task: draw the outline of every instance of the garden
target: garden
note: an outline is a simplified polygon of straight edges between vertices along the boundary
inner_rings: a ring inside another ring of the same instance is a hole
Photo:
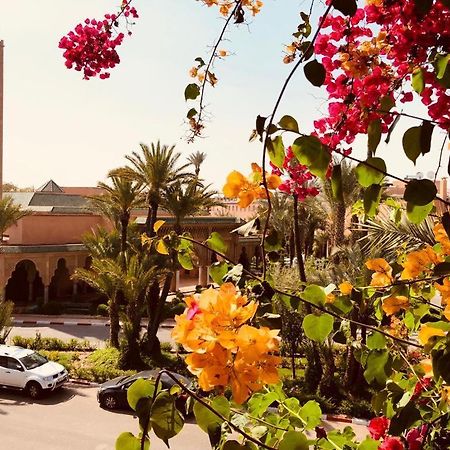
[[[163,367],[157,380],[139,380],[128,390],[128,400],[138,419],[135,432],[123,432],[117,437],[116,450],[142,450],[151,448],[150,431],[169,446],[170,439],[182,431],[186,414],[177,410],[175,400],[180,391],[190,396],[186,412],[193,412],[199,431],[208,434],[212,449],[325,450],[436,450],[450,448],[450,203],[447,192],[438,191],[438,173],[450,174],[447,151],[450,128],[450,0],[313,0],[299,5],[299,22],[284,50],[283,62],[290,66],[269,113],[256,114],[249,139],[259,143],[260,153],[248,170],[239,162],[223,183],[222,194],[245,208],[257,201],[258,215],[236,231],[242,236],[260,236],[262,268],[241,264],[230,255],[225,237],[214,231],[205,241],[198,241],[183,228],[184,218],[201,214],[220,203],[217,191],[202,178],[201,167],[206,155],[196,151],[185,162],[175,148],[157,142],[129,154],[123,167],[110,170],[103,195],[92,198],[92,206],[110,220],[113,231],[99,230],[84,239],[93,259],[90,269],[78,269],[75,276],[106,297],[110,326],[109,348],[86,352],[82,343],[72,342],[74,349],[62,354],[46,353],[51,358],[63,358],[81,378],[102,379],[101,365],[113,363],[111,370],[124,371]],[[185,88],[187,139],[192,145],[206,136],[212,117],[208,98],[213,88],[220,91],[219,71],[223,64],[232,64],[229,36],[234,27],[250,27],[266,7],[261,0],[198,0],[191,8],[208,7],[220,15],[218,35],[205,57],[197,57],[189,71],[191,79]],[[139,21],[139,0],[124,0],[116,12],[99,19],[87,19],[59,41],[67,68],[76,70],[87,80],[98,77],[106,81],[120,62],[119,51]],[[301,75],[309,81],[312,91],[324,96],[325,112],[316,115],[313,129],[303,129],[301,117],[281,112],[283,100]],[[204,250],[216,256],[209,272],[214,285],[173,303],[167,301],[174,273],[181,268],[191,270]],[[382,141],[402,159],[415,162],[430,158],[437,168],[431,177],[402,177],[379,156]],[[367,437],[360,442],[351,428],[327,431],[321,422],[324,411],[369,419]],[[167,316],[176,318],[172,336],[177,346],[170,354],[157,338],[158,327]],[[143,234],[131,219],[131,211],[138,206],[149,209]],[[198,382],[199,391],[184,385],[167,370],[183,370]],[[393,146],[399,125],[406,117],[416,123],[400,136],[401,146]],[[176,386],[167,391],[160,387],[160,375],[172,377]],[[175,223],[171,227],[157,216],[161,208],[171,213]],[[393,194],[393,186],[401,186],[400,193]]]

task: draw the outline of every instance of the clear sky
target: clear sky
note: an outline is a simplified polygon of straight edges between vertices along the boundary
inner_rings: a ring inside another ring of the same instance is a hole
[[[249,163],[260,159],[260,143],[247,143],[257,114],[268,115],[286,74],[291,67],[282,63],[282,49],[296,29],[299,11],[308,9],[309,2],[300,0],[266,0],[264,10],[249,26],[233,27],[222,47],[234,54],[218,64],[215,71],[219,81],[217,88],[207,90],[208,109],[212,116],[203,138],[190,145],[183,138],[187,129],[184,118],[190,106],[185,103],[183,95],[185,85],[192,81],[187,74],[197,56],[205,57],[223,22],[215,8],[207,8],[194,0],[134,0],[140,16],[133,30],[133,36],[126,39],[119,50],[122,63],[111,71],[111,79],[84,81],[80,73],[66,69],[58,43],[60,37],[86,18],[101,18],[105,12],[115,12],[118,0],[17,0],[1,3],[0,38],[5,40],[5,132],[4,179],[22,186],[39,186],[51,178],[62,186],[95,185],[110,169],[122,165],[124,155],[138,149],[140,142],[148,143],[160,139],[162,143],[173,144],[185,155],[198,150],[206,152],[208,156],[202,175],[218,187],[222,186],[228,172],[236,168],[245,173],[249,171]],[[296,116],[303,130],[311,131],[313,121],[324,108],[324,90],[310,86],[299,72],[294,78],[278,113]],[[380,145],[379,156],[385,158],[392,172],[402,176],[436,169],[437,156],[443,135],[435,132],[432,153],[419,160],[417,168],[402,155],[401,140],[403,130],[418,123],[402,119],[389,145]],[[355,155],[364,155],[366,144],[364,139],[359,139]],[[442,175],[446,175],[448,152],[445,152]],[[408,111],[424,114],[419,104]]]

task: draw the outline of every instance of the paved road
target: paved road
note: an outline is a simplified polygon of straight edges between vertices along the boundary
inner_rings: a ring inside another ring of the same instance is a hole
[[[82,387],[69,384],[65,388],[34,402],[27,398],[23,393],[6,390],[0,390],[0,449],[21,450],[27,449],[38,450],[113,450],[116,437],[123,431],[130,431],[136,434],[138,428],[137,421],[132,415],[125,412],[112,412],[101,409],[98,405],[96,399],[96,387]],[[208,437],[194,423],[186,423],[181,433],[170,441],[172,450],[206,450],[210,448]],[[151,445],[152,450],[166,450],[165,444],[154,436]],[[353,426],[359,439],[363,439],[366,434],[366,428],[361,426]],[[324,424],[326,429],[338,428],[342,429],[346,424],[332,422]]]
[[[132,415],[125,413],[115,413],[103,410],[98,405],[96,399],[96,389],[91,387],[81,387],[69,386],[34,403],[23,394],[4,390],[0,390],[0,448],[11,450],[113,450],[116,437],[123,431],[130,431],[136,434],[138,429],[137,421]],[[193,423],[187,423],[180,434],[171,441],[171,450],[197,450],[209,448],[207,435],[199,430]],[[151,444],[151,450],[162,450],[167,448],[163,442],[154,437]]]
[[[100,348],[105,346],[105,341],[109,336],[109,327],[103,326],[88,326],[66,325],[51,325],[47,326],[35,325],[22,325],[13,327],[9,337],[10,340],[13,336],[19,335],[23,337],[35,337],[36,332],[40,332],[42,337],[53,337],[65,340],[72,338],[83,339],[87,339],[95,346]],[[158,332],[158,336],[162,342],[172,342],[170,334],[172,329],[161,328]]]

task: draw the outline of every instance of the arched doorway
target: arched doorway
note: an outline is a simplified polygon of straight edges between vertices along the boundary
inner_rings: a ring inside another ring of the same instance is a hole
[[[66,261],[64,258],[60,258],[57,263],[57,267],[51,280],[49,287],[49,299],[54,300],[66,298],[71,298],[73,291],[73,283],[70,277],[69,271],[66,265]]]
[[[33,261],[29,260],[23,260],[16,264],[15,270],[12,273],[5,288],[5,296],[6,300],[10,300],[19,305],[26,305],[35,304],[43,301],[44,295],[44,285],[41,277]]]

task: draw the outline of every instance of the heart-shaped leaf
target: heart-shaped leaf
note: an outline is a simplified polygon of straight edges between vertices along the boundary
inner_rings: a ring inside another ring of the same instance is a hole
[[[306,77],[314,86],[318,87],[322,86],[325,81],[326,77],[326,71],[323,65],[316,60],[309,61],[304,67],[304,72]]]
[[[334,319],[331,315],[326,313],[319,316],[312,314],[307,315],[304,319],[302,325],[306,336],[310,339],[317,342],[323,343],[329,335],[333,329]]]
[[[423,206],[427,205],[434,200],[437,193],[437,189],[435,185],[431,180],[425,179],[414,179],[409,181],[406,187],[404,194],[404,200],[418,206]]]
[[[368,158],[365,162],[361,163],[355,168],[355,171],[358,181],[362,187],[368,187],[374,184],[380,184],[383,179],[385,175],[386,169],[386,165],[383,159],[376,157],[372,158]]]

